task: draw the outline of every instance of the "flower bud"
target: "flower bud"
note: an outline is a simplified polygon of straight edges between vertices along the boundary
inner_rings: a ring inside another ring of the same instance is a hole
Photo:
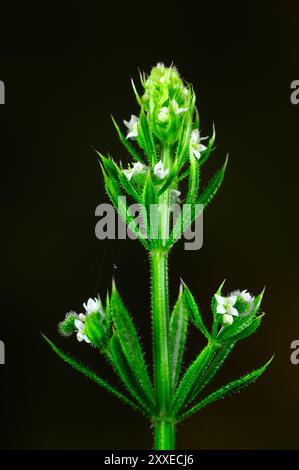
[[[151,129],[158,139],[165,143],[172,144],[176,142],[179,136],[179,129],[182,123],[183,117],[190,109],[191,90],[185,86],[180,76],[175,67],[165,67],[163,64],[159,64],[152,69],[150,74],[147,79],[143,79],[144,93],[142,100],[144,108],[148,114]]]
[[[58,325],[59,332],[64,336],[69,336],[74,333],[76,329],[75,325],[75,321],[78,317],[78,316],[75,312],[71,311],[72,312],[67,313],[65,318],[66,319],[61,322]]]

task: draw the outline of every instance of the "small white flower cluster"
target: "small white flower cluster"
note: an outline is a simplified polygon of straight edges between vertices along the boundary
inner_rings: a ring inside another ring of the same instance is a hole
[[[224,297],[218,294],[215,294],[215,298],[217,302],[216,313],[222,315],[222,323],[225,325],[231,325],[233,322],[233,318],[239,316],[239,312],[234,306],[239,296],[244,302],[250,303],[253,301],[253,297],[245,290],[242,291],[236,291],[232,293],[228,296]]]
[[[207,147],[200,142],[205,139],[207,138],[201,138],[200,135],[199,129],[194,129],[191,134],[190,142],[190,146],[189,148],[190,152],[193,156],[199,160],[201,156],[201,152],[203,152]]]
[[[122,170],[128,180],[131,180],[132,177],[146,172],[147,170],[147,166],[139,162],[135,162],[132,167]]]
[[[101,310],[101,303],[99,299],[95,298],[94,299],[90,298],[89,298],[87,302],[88,303],[83,303],[83,306],[85,310],[85,314],[81,313],[79,314],[77,319],[75,320],[74,324],[77,331],[77,335],[76,335],[79,342],[85,341],[85,342],[90,344],[91,342],[88,337],[84,334],[85,326],[85,321],[87,316],[92,313],[97,312]]]
[[[127,169],[122,170],[128,180],[130,180],[135,176],[139,174],[146,173],[148,169],[148,167],[140,162],[135,162],[133,166]],[[165,168],[163,162],[160,160],[154,167],[154,174],[157,178],[161,180],[165,178],[168,174],[169,173],[169,169]]]

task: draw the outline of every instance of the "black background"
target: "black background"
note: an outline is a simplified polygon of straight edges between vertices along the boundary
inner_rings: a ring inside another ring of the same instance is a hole
[[[229,152],[230,156],[228,171],[221,191],[204,216],[204,244],[202,250],[187,252],[178,243],[170,258],[171,300],[176,298],[180,276],[187,282],[208,317],[209,300],[223,279],[227,278],[227,290],[248,288],[254,294],[267,285],[263,308],[267,315],[258,333],[238,346],[215,381],[214,387],[263,363],[275,352],[275,358],[266,374],[248,390],[232,398],[213,404],[179,428],[178,448],[185,449],[298,449],[298,411],[299,368],[290,364],[290,342],[299,337],[298,262],[298,139],[299,107],[290,103],[290,83],[299,77],[298,4],[295,0],[263,2],[253,0],[240,2],[143,2],[108,3],[75,2],[56,5],[52,2],[43,2],[36,6],[11,3],[9,9],[1,6],[0,54],[0,78],[6,84],[6,104],[0,107],[1,200],[2,210],[2,280],[0,338],[6,344],[6,364],[0,367],[0,447],[4,449],[137,449],[151,447],[151,429],[143,419],[69,368],[53,354],[41,338],[40,331],[111,380],[115,380],[102,359],[93,351],[71,339],[64,340],[58,336],[56,325],[70,309],[80,310],[84,300],[98,293],[104,296],[114,273],[121,293],[134,316],[150,360],[148,258],[136,241],[98,241],[95,236],[95,207],[107,199],[93,146],[124,161],[125,153],[117,139],[110,118],[111,113],[120,121],[138,110],[129,84],[131,76],[138,82],[138,68],[147,72],[158,62],[176,65],[185,79],[193,84],[199,100],[203,134],[211,133],[212,123],[216,125],[218,147],[205,171],[204,185]],[[190,328],[188,358],[193,356],[202,344],[198,333]]]

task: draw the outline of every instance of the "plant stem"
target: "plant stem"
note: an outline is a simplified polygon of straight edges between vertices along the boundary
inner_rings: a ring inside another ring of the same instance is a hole
[[[153,332],[154,362],[156,393],[157,403],[161,417],[166,415],[169,409],[170,395],[170,372],[169,349],[169,323],[168,300],[168,284],[167,261],[167,253],[160,249],[151,252],[151,266],[152,288],[152,312]]]
[[[163,420],[156,422],[154,426],[154,450],[174,450],[175,446],[175,423],[171,421]]]
[[[159,247],[151,251],[151,274],[152,296],[153,349],[154,359],[154,367],[156,398],[159,415],[154,424],[154,443],[155,449],[166,450],[174,448],[175,436],[175,424],[169,416],[169,412],[171,401],[171,378],[169,344],[169,313],[168,290],[168,252],[165,248],[169,235],[170,203],[170,190],[168,189],[159,197],[159,212],[158,223]],[[165,145],[162,149],[162,160],[166,168],[169,167],[171,156],[171,148]]]

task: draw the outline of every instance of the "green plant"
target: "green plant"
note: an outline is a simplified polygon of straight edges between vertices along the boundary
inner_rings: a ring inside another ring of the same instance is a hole
[[[79,341],[85,341],[101,352],[111,365],[125,388],[125,392],[117,390],[96,374],[61,351],[50,340],[46,339],[55,352],[70,365],[147,417],[154,425],[154,449],[174,449],[176,424],[212,402],[238,391],[256,380],[264,371],[270,362],[240,378],[230,382],[214,392],[202,397],[202,393],[215,375],[237,343],[254,333],[261,324],[260,306],[263,292],[254,297],[246,291],[236,291],[226,296],[222,295],[222,284],[213,296],[211,304],[212,326],[210,332],[206,326],[200,310],[189,288],[182,281],[177,301],[170,314],[168,279],[168,255],[174,244],[211,201],[221,185],[226,167],[226,162],[216,173],[204,190],[200,191],[199,181],[203,165],[208,159],[214,147],[215,133],[209,138],[206,146],[202,144],[195,95],[192,86],[184,83],[175,68],[159,64],[151,70],[150,76],[141,75],[143,94],[139,95],[133,82],[133,89],[140,109],[139,116],[132,116],[126,124],[128,132],[126,137],[113,118],[118,137],[135,163],[124,169],[113,160],[98,153],[107,194],[118,213],[149,253],[151,268],[151,296],[153,351],[153,377],[150,375],[134,323],[114,284],[103,305],[100,298],[90,299],[84,306],[85,314],[70,312],[60,324],[60,331],[65,337],[75,332]],[[182,368],[189,319],[205,338],[207,344],[183,373]],[[126,198],[139,205],[142,215],[142,225],[132,215]],[[187,210],[181,211],[175,221],[171,217],[174,204]],[[186,192],[181,201],[179,186],[185,178],[188,182]]]

